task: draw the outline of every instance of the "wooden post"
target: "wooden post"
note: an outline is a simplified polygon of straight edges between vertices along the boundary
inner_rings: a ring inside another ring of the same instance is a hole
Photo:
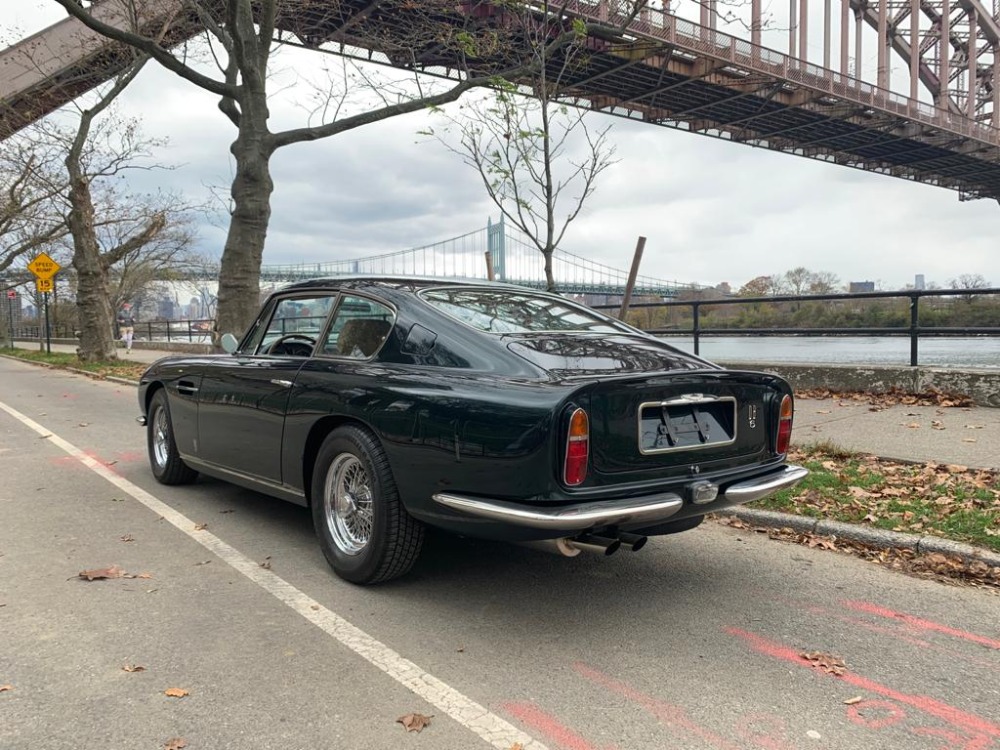
[[[495,274],[492,259],[492,253],[488,249],[485,253],[485,258],[487,270],[487,276],[489,281],[495,281]]]
[[[621,308],[619,315],[619,319],[624,321],[629,307],[639,268],[647,237],[639,236],[624,295]]]

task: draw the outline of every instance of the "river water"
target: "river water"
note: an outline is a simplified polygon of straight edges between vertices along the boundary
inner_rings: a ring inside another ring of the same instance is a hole
[[[820,337],[794,336],[739,336],[735,337],[709,336],[700,338],[700,355],[710,361],[733,362],[843,364],[908,366],[910,359],[910,342],[908,337]],[[922,366],[974,369],[1000,369],[1000,337],[920,338],[917,363]],[[683,350],[693,352],[693,339],[689,336],[665,336],[665,340]]]

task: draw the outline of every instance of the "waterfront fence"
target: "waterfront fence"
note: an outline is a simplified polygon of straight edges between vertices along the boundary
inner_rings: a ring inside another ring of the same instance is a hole
[[[664,301],[635,301],[629,305],[626,320],[653,335],[692,337],[695,354],[699,354],[700,338],[716,336],[902,336],[910,339],[910,367],[919,366],[919,342],[922,337],[1000,336],[1000,288],[919,290],[883,292],[706,298],[706,292],[690,293],[687,299]],[[620,311],[620,305],[593,305],[597,309],[613,314]]]

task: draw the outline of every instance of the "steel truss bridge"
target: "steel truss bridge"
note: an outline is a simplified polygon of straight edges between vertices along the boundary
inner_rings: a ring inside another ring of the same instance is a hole
[[[567,103],[621,116],[956,190],[962,198],[1000,198],[1000,25],[996,4],[988,8],[979,0],[788,0],[788,40],[781,50],[761,46],[767,27],[759,0],[751,0],[745,35],[735,36],[719,31],[718,0],[701,0],[699,23],[651,6],[626,23],[624,10],[635,5],[625,0],[560,0],[549,5],[559,11],[544,20],[540,2],[522,3],[537,12],[536,21],[568,25],[579,18],[593,24],[586,59],[575,64],[567,81],[558,57],[550,63],[566,83],[561,95]],[[5,137],[114,75],[126,63],[120,47],[69,18],[0,52],[0,138]],[[448,77],[459,77],[457,59],[433,39],[401,51],[394,42],[408,27],[407,12],[418,13],[421,3],[395,3],[389,11],[374,0],[318,1],[284,0],[277,23],[280,36],[310,48],[371,59],[401,68]],[[175,19],[163,34],[163,45],[172,46],[203,31],[191,14],[176,13],[183,0],[155,0],[139,8],[149,28],[168,18]],[[457,1],[445,22],[510,28],[503,5],[478,0]],[[92,14],[112,24],[126,24],[120,0],[94,0]],[[894,65],[907,71],[904,76],[892,75]],[[218,0],[201,0],[208,7]]]

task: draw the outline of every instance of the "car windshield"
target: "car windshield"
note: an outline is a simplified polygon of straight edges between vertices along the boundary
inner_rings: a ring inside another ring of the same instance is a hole
[[[598,332],[622,332],[628,328],[583,307],[557,298],[518,291],[483,288],[433,288],[420,293],[425,301],[467,324],[484,331],[504,334],[558,331]]]

